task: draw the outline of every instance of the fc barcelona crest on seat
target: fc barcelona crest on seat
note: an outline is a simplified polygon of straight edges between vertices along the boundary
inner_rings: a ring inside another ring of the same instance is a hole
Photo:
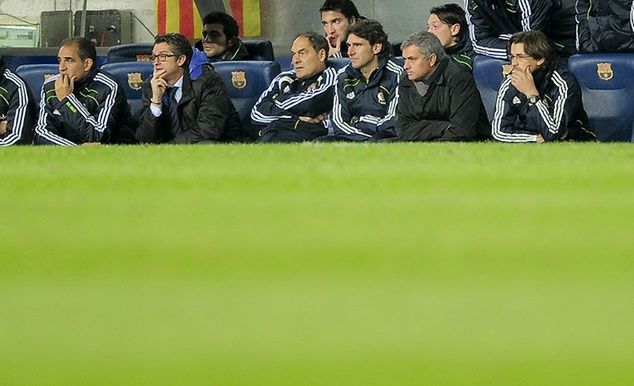
[[[142,74],[139,72],[133,72],[127,74],[128,76],[128,84],[132,89],[136,90],[140,90],[141,89],[142,81],[143,83]]]
[[[607,81],[608,81],[613,78],[614,74],[611,63],[597,63],[597,73],[600,79]]]
[[[231,73],[232,77],[231,81],[234,87],[238,89],[243,89],[247,84],[246,74],[245,71],[232,71]]]

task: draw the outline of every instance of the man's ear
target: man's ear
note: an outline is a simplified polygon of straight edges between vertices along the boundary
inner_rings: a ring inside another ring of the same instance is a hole
[[[180,55],[178,58],[176,63],[178,67],[182,67],[186,60],[186,55]]]
[[[429,59],[430,66],[432,66],[432,67],[436,65],[438,60],[437,55],[435,53],[431,53],[433,54],[430,54]]]
[[[382,51],[383,47],[383,44],[381,43],[375,43],[372,48],[373,54],[377,55],[378,54]]]
[[[85,72],[89,72],[93,67],[94,66],[94,62],[93,59],[89,58],[88,58],[83,61],[83,67]]]
[[[349,25],[353,25],[357,22],[357,18],[354,16],[353,16],[349,19],[348,23],[349,21]]]
[[[227,43],[227,47],[231,47],[237,43],[237,39],[238,39],[237,37],[233,37],[229,39],[228,39]]]
[[[318,55],[319,61],[324,62],[327,60],[328,54],[326,50],[325,49],[321,49],[318,53]]]
[[[456,23],[452,25],[451,24],[450,29],[451,34],[457,41],[457,37],[460,32],[461,28],[460,24],[458,23]]]

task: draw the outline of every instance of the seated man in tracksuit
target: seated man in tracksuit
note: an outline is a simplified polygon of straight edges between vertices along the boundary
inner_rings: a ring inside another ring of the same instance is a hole
[[[9,146],[17,144],[30,144],[32,141],[33,131],[36,115],[36,105],[33,100],[31,92],[25,81],[13,72],[5,67],[3,58],[0,55],[0,146]]]
[[[185,36],[175,33],[169,33],[155,37],[151,59],[154,69],[153,76],[142,84],[143,100],[143,108],[141,114],[141,121],[136,133],[137,139],[143,143],[162,143],[185,144],[208,142],[218,142],[239,141],[244,139],[240,118],[228,94],[222,78],[208,65],[197,80],[191,80],[188,66],[192,56],[192,48]]]
[[[489,139],[490,127],[482,101],[474,80],[470,71],[447,55],[438,38],[431,33],[423,31],[410,35],[402,44],[405,71],[407,75],[400,83],[396,126],[399,139],[405,141],[468,141]]]
[[[266,125],[260,132],[259,142],[289,142],[308,141],[327,134],[326,119],[332,108],[334,89],[337,77],[337,71],[328,65],[327,57],[328,53],[328,42],[326,38],[313,32],[306,32],[297,36],[291,47],[293,70],[281,73],[273,80],[268,89],[264,91],[252,110],[251,115],[252,120],[255,124]]]
[[[35,131],[35,144],[70,146],[87,143],[135,143],[133,134],[129,126],[130,114],[125,92],[112,75],[97,69],[96,62],[96,47],[90,39],[76,37],[63,41],[58,53],[59,73],[45,81],[42,88],[38,119]]]
[[[558,56],[545,35],[539,31],[528,31],[514,34],[509,41],[509,47],[511,62],[510,71],[503,81],[499,89],[496,101],[496,107],[492,123],[492,139],[503,142],[528,142],[539,143],[564,140],[595,140],[596,136],[589,126],[588,117],[583,107],[580,87],[574,75],[560,65]]]
[[[355,141],[378,140],[396,137],[395,123],[396,119],[396,109],[398,102],[398,84],[404,70],[389,58],[390,52],[387,36],[380,23],[374,20],[361,20],[349,28],[347,41],[350,64],[340,71],[338,77],[333,108],[330,118],[332,129],[331,135],[320,140],[334,140]]]

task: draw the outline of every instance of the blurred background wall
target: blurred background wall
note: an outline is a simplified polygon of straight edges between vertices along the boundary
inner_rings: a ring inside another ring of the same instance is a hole
[[[278,55],[286,55],[292,37],[298,33],[307,30],[321,31],[319,9],[323,0],[261,0],[262,38],[272,40]],[[380,20],[389,34],[391,42],[400,41],[410,33],[425,27],[429,9],[444,2],[431,0],[354,0],[362,15]],[[0,0],[0,24],[20,24],[21,22],[13,17],[32,23],[40,23],[41,11],[66,10],[70,8],[74,11],[81,10],[83,0]],[[115,9],[129,10],[152,31],[156,33],[155,0],[88,0],[88,8],[92,10]],[[138,20],[133,20],[133,39],[137,42],[152,42],[152,36],[141,25]]]

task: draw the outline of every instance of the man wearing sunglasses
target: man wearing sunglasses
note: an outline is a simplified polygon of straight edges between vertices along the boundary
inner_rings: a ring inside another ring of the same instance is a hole
[[[135,143],[133,132],[130,128],[130,113],[125,93],[113,76],[98,69],[96,63],[96,49],[94,43],[86,38],[75,37],[63,41],[58,53],[59,73],[46,80],[42,86],[38,120],[36,125],[34,142],[37,144],[71,146],[82,144],[111,143]]]
[[[225,61],[252,60],[251,56],[243,43],[238,36],[239,34],[239,27],[235,19],[230,15],[223,12],[212,12],[203,17],[203,38],[197,48],[202,48],[207,57],[211,61]]]
[[[228,94],[221,78],[208,64],[200,77],[195,80],[191,79],[188,68],[192,55],[192,48],[186,37],[180,34],[168,33],[168,34],[156,36],[151,59],[154,69],[153,77],[142,84],[143,98],[143,107],[141,123],[137,131],[137,139],[144,143],[177,143],[181,144],[192,143],[226,141],[238,141],[244,138],[239,116]]]

